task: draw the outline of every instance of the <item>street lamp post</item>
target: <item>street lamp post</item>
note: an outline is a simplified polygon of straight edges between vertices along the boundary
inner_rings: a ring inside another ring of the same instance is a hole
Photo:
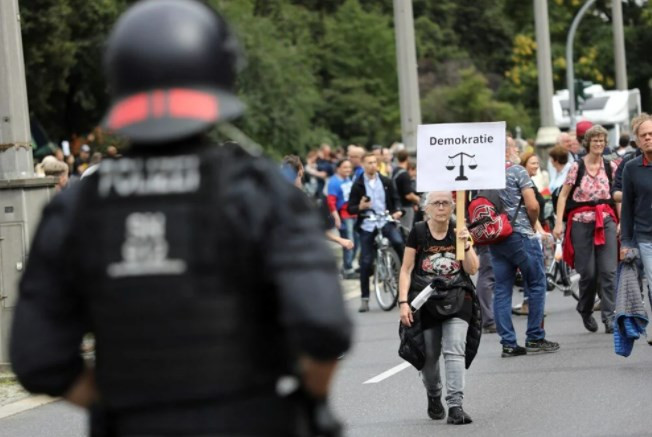
[[[626,90],[628,89],[625,53],[625,44],[623,24],[622,0],[612,0],[612,19],[613,27],[614,49],[615,72],[616,78],[616,88],[619,90]]]
[[[569,127],[571,131],[575,130],[576,122],[575,113],[576,111],[574,97],[575,94],[574,79],[573,42],[577,28],[586,11],[597,1],[595,0],[587,0],[585,4],[580,9],[574,18],[567,36],[566,51],[566,73],[567,87],[569,94],[569,111],[570,125]]]
[[[554,120],[552,104],[553,88],[552,65],[550,43],[550,36],[548,14],[548,4],[547,0],[534,0],[535,27],[536,29],[537,54],[538,83],[539,87],[539,99],[541,127],[550,127],[555,125]]]
[[[393,0],[394,12],[395,32],[399,89],[401,125],[402,138],[407,150],[412,154],[416,153],[416,143],[417,127],[421,122],[421,118],[417,66],[416,49],[414,31],[412,0]]]

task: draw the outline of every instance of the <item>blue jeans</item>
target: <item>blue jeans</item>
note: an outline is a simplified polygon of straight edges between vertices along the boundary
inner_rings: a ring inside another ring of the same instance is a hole
[[[352,218],[342,219],[342,225],[339,230],[339,233],[342,238],[348,239],[354,241],[354,224],[356,219]],[[354,249],[348,250],[343,248],[343,272],[349,272],[353,270],[352,264],[354,256],[355,247],[354,245]]]
[[[359,229],[361,246],[360,265],[360,275],[361,297],[368,299],[370,294],[369,289],[369,281],[376,252],[375,248],[374,239],[377,232],[369,232]],[[383,236],[387,238],[402,262],[404,247],[403,239],[396,225],[392,223],[387,223],[381,230]]]
[[[494,300],[494,315],[497,331],[501,338],[501,344],[508,346],[515,346],[517,342],[512,320],[512,296],[516,272],[519,268],[528,291],[529,308],[528,312],[527,335],[526,340],[537,340],[545,338],[545,332],[542,326],[545,301],[546,285],[546,279],[543,267],[543,255],[540,244],[536,238],[531,238],[519,233],[515,232],[506,239],[500,243],[490,245],[490,249],[495,279]]]
[[[356,218],[347,219],[343,220],[344,225],[347,227],[347,231],[349,235],[350,235],[354,242],[354,247],[351,254],[351,260],[353,261],[358,255],[360,251],[360,240],[359,231],[355,229]]]

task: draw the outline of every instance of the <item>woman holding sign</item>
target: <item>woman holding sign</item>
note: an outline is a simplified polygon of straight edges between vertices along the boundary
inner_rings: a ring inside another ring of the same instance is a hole
[[[454,203],[450,192],[429,192],[423,209],[428,220],[416,224],[410,233],[404,253],[399,282],[399,302],[401,323],[407,328],[420,331],[414,335],[422,336],[424,346],[425,361],[419,370],[427,392],[429,417],[437,421],[447,416],[441,401],[442,386],[438,363],[440,354],[444,355],[448,412],[448,423],[455,424],[471,423],[472,419],[462,408],[465,372],[476,354],[481,334],[481,319],[479,302],[469,275],[477,272],[479,264],[478,258],[470,242],[468,229],[460,226],[456,233],[451,220]],[[428,285],[432,285],[433,293],[418,311],[412,309],[413,300]],[[464,245],[464,259],[460,261],[456,259],[456,244]]]

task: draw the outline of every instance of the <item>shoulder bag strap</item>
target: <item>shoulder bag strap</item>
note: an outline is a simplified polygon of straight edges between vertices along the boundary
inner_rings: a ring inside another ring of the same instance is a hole
[[[523,198],[522,191],[521,193],[520,200],[518,204],[514,214],[513,217],[510,218],[510,225],[512,225],[513,226],[516,219],[518,215],[518,213],[522,205],[524,200]]]

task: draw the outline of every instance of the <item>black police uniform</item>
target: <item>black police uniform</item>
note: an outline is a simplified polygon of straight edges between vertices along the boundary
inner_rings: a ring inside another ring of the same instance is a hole
[[[335,262],[323,239],[318,218],[303,193],[283,180],[275,167],[264,160],[252,158],[236,147],[191,147],[187,146],[158,155],[135,153],[118,161],[104,161],[97,172],[57,196],[45,209],[21,283],[19,300],[15,314],[11,347],[12,364],[20,382],[30,391],[59,397],[68,389],[83,368],[78,346],[85,332],[93,332],[96,339],[96,375],[103,407],[120,433],[140,431],[254,431],[266,435],[291,435],[301,413],[290,399],[280,402],[275,392],[278,377],[293,373],[292,362],[299,352],[320,359],[333,359],[349,347],[351,325],[343,307]],[[184,420],[201,410],[206,430],[192,430],[197,422]]]
[[[344,309],[335,262],[320,230],[320,221],[303,194],[283,179],[277,167],[263,158],[253,157],[234,144],[219,147],[203,141],[202,130],[240,111],[237,100],[223,89],[224,74],[201,79],[186,64],[180,76],[161,69],[170,53],[183,57],[193,30],[198,32],[199,48],[187,60],[211,69],[216,58],[230,60],[222,45],[214,43],[227,40],[220,17],[198,2],[175,0],[140,1],[120,20],[108,44],[109,76],[117,96],[105,124],[134,140],[132,150],[119,160],[103,160],[97,172],[57,195],[45,209],[30,252],[15,312],[10,350],[13,368],[20,382],[31,392],[60,396],[68,390],[85,368],[79,350],[83,334],[93,332],[96,340],[95,375],[101,402],[94,409],[92,434],[124,436],[189,435],[310,436],[308,404],[299,396],[281,396],[277,388],[280,378],[296,374],[296,358],[303,354],[318,360],[333,360],[349,347],[351,324]],[[167,51],[153,49],[143,55],[150,70],[150,83],[133,83],[129,74],[110,73],[140,51],[133,49],[145,39],[166,45]],[[138,39],[138,32],[158,32],[151,23],[170,24],[169,32]]]

